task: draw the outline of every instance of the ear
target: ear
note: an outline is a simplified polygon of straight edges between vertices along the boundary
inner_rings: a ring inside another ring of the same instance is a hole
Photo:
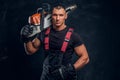
[[[65,17],[66,20],[68,16],[66,12]]]

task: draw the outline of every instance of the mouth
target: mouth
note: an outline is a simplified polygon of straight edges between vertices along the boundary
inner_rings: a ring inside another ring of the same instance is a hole
[[[59,24],[61,23],[56,23],[57,26],[61,25]]]
[[[60,24],[60,22],[56,22],[56,24]]]
[[[59,24],[61,23],[57,23],[55,24]]]

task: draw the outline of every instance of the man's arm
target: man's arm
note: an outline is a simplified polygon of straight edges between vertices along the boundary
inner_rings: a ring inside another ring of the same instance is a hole
[[[24,43],[24,47],[27,54],[30,55],[34,54],[39,48],[40,46],[40,40],[37,38],[36,38],[32,41],[30,41],[26,43]]]
[[[83,44],[79,46],[74,48],[74,49],[76,53],[79,57],[79,58],[74,64],[74,68],[77,70],[81,69],[81,68],[89,62],[89,58],[88,53],[84,44]]]
[[[21,35],[25,36],[25,39],[23,36],[24,47],[27,54],[30,55],[34,54],[39,48],[40,46],[40,40],[35,36],[41,32],[40,27],[40,18],[41,14],[37,13],[35,14],[33,14],[33,15],[29,17],[28,21],[30,25],[27,25],[24,27],[23,28],[21,31]]]
[[[51,72],[53,76],[60,75],[60,77],[65,80],[67,79],[65,78],[69,79],[68,78],[71,80],[77,79],[76,78],[76,70],[79,70],[80,69],[89,62],[89,57],[86,49],[84,44],[81,45],[74,48],[74,49],[76,53],[79,57],[79,58],[73,65],[71,64],[65,65],[67,66],[62,66],[58,69],[57,69],[52,72]]]

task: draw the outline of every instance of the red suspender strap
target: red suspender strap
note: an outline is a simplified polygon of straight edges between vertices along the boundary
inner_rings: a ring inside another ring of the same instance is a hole
[[[44,44],[45,47],[44,48],[46,49],[44,50],[49,50],[49,39],[50,27],[46,30],[45,35],[44,43],[45,45]]]
[[[67,48],[69,40],[70,40],[71,35],[73,31],[73,28],[69,28],[68,32],[67,32],[63,43],[61,49],[62,52],[65,52]]]
[[[68,32],[67,32],[63,43],[61,49],[62,52],[65,52],[67,48],[68,44],[68,43],[70,40],[71,35],[73,31],[73,28],[69,28]],[[45,50],[49,50],[49,39],[50,27],[46,30],[45,35],[45,37],[44,41],[45,47],[44,46]]]

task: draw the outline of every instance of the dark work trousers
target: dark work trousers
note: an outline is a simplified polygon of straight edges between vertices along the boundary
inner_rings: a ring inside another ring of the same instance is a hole
[[[51,51],[48,56],[46,58],[43,64],[43,69],[40,80],[62,80],[61,76],[60,75],[56,76],[52,76],[50,72],[56,69],[57,68],[58,68],[62,65],[63,53],[59,52],[61,51],[58,51],[54,52],[51,53]]]
[[[43,64],[43,69],[40,80],[65,80],[63,79],[62,79],[61,75],[56,75],[54,76],[50,73],[53,71],[57,69],[59,69],[59,67],[61,67],[63,59],[63,54],[65,53],[55,52],[55,54],[53,53],[49,53],[49,54],[46,58]],[[76,80],[75,78],[74,80]],[[69,78],[69,80],[70,80],[70,79]],[[72,80],[73,80],[73,79],[72,78]]]

